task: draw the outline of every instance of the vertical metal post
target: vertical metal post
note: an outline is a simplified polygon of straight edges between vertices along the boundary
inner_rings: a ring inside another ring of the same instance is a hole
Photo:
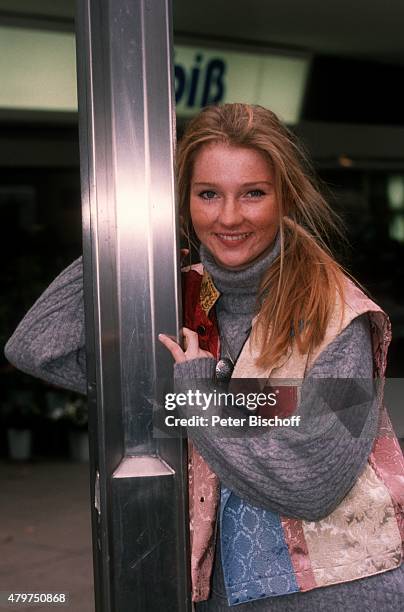
[[[178,257],[173,168],[174,140],[174,104],[172,70],[172,21],[170,0],[77,0],[77,50],[83,216],[83,238],[90,435],[93,536],[96,600],[97,612],[168,611],[179,612],[191,610],[190,595],[187,495],[185,446],[182,440],[157,440],[153,438],[152,411],[157,381],[172,370],[171,356],[157,342],[157,332],[177,334],[180,322]]]

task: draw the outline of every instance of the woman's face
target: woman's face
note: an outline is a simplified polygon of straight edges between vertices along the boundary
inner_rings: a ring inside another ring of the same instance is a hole
[[[194,229],[200,241],[213,255],[218,264],[233,269],[242,268],[257,258],[270,247],[276,235],[279,224],[279,211],[274,188],[273,173],[270,165],[262,153],[254,149],[231,146],[219,143],[213,143],[202,146],[195,158],[190,188],[190,212]]]

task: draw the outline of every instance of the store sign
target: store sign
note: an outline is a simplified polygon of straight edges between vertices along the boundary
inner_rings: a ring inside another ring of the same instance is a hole
[[[229,51],[207,48],[177,45],[174,53],[177,114],[181,117],[190,117],[209,104],[237,101],[258,104],[271,108],[287,123],[298,122],[308,68],[308,57]],[[46,31],[0,26],[0,73],[2,85],[0,92],[0,108],[9,109],[77,112],[75,49],[75,38],[73,33]]]
[[[308,57],[284,55],[247,53],[198,48],[187,46],[176,46],[174,58],[175,66],[175,90],[178,115],[187,117],[193,115],[206,105],[227,102],[241,102],[257,104],[270,108],[288,123],[293,124],[299,120],[300,110],[306,83],[309,63]]]

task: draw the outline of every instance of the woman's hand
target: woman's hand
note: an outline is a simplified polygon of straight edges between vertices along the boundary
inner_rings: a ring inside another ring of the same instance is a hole
[[[199,347],[199,338],[197,333],[185,327],[181,329],[184,340],[185,352],[178,343],[164,334],[159,334],[158,338],[163,345],[169,350],[175,361],[175,363],[183,363],[183,362],[198,358],[213,358],[213,355],[209,352],[204,350]]]

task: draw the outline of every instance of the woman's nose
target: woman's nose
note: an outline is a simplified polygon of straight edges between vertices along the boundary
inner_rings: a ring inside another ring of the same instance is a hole
[[[226,198],[223,203],[223,205],[220,209],[219,214],[219,220],[222,225],[229,227],[238,225],[242,223],[243,217],[241,207],[239,203],[236,199],[232,198]]]

